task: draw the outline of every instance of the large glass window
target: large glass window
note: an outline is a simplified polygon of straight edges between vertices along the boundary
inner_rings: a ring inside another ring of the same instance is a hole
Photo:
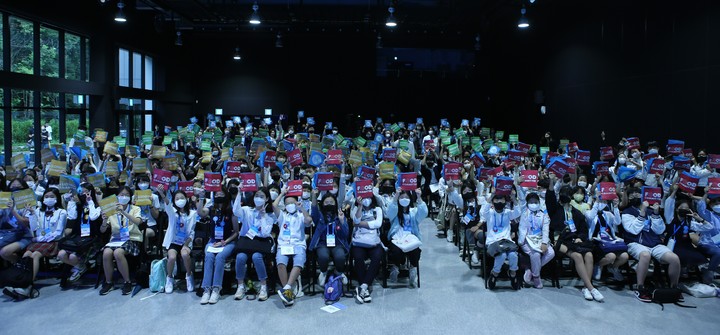
[[[44,127],[48,134],[49,143],[59,143],[59,120],[60,116],[58,108],[59,108],[59,93],[47,92],[41,92],[41,126]],[[50,129],[46,127],[50,125]]]
[[[85,81],[89,81],[90,75],[90,40],[87,38],[85,38],[85,60],[84,64],[85,68],[85,75],[86,73]]]
[[[39,75],[51,77],[58,77],[59,71],[59,58],[58,54],[59,48],[59,34],[57,30],[41,26],[40,29],[40,62],[41,66]]]
[[[33,91],[23,90],[12,90],[12,132],[11,136],[12,142],[12,154],[23,153],[34,151],[33,138],[34,130]]]
[[[118,85],[124,87],[129,87],[129,59],[130,55],[128,50],[120,48],[118,56],[118,66],[119,70],[118,77]]]
[[[4,51],[3,53],[4,43],[3,44],[4,34],[1,33],[4,31],[4,19],[3,21],[4,14],[0,13],[0,70],[4,69],[4,62],[3,64],[4,58]],[[4,162],[0,162],[0,164],[4,164]]]
[[[145,56],[144,58],[145,62],[144,67],[145,65],[145,79],[144,88],[148,90],[152,90],[153,88],[153,60],[150,56]]]
[[[10,17],[9,23],[11,46],[10,60],[11,62],[11,71],[14,72],[28,74],[33,74],[33,50],[34,46],[33,31],[33,24],[32,22],[14,17]]]
[[[65,35],[65,78],[71,80],[81,80],[81,39],[79,36],[67,33]]]
[[[134,52],[133,55],[133,74],[132,87],[135,88],[142,88],[142,68],[143,66],[142,55]]]

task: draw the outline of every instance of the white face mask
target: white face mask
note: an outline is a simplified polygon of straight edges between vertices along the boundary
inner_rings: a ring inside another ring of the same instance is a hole
[[[371,204],[371,199],[369,198],[364,198],[362,201],[363,206],[365,207],[369,207]]]
[[[332,131],[333,134],[337,134],[339,132],[335,130]]]
[[[584,188],[587,187],[587,182],[583,181],[578,181],[577,185]]]
[[[649,149],[648,153],[651,154],[658,154],[658,149],[656,149],[652,148],[654,149]]]
[[[338,191],[338,189],[337,188],[334,188],[328,192],[330,192],[330,194],[336,195]]]
[[[626,159],[627,158],[622,157],[618,158],[618,163],[620,164],[624,164],[626,163]]]
[[[434,131],[432,130],[428,131],[429,136],[430,135],[433,135]]]
[[[285,206],[285,210],[286,209],[288,213],[292,214],[296,212],[297,208],[296,209],[296,204],[292,203]]]
[[[282,177],[284,180],[288,180],[290,178],[290,174],[288,173],[284,173],[283,172]]]
[[[302,194],[302,199],[309,199],[310,197],[310,192],[304,191]]]
[[[35,182],[31,181],[27,181],[29,182],[26,182],[29,188],[34,190],[36,186]]]
[[[201,188],[194,188],[193,191],[195,195],[198,195],[203,193],[203,189]]]
[[[632,157],[637,159],[638,158],[640,157],[640,153],[636,152],[633,152],[632,155]]]
[[[193,154],[189,155],[188,156],[189,161],[190,160],[194,160],[195,159],[195,155],[191,155]]]
[[[138,183],[138,188],[141,190],[147,190],[149,187],[149,183]]]
[[[270,196],[273,201],[277,198],[279,194],[277,193],[279,192],[271,191],[270,192],[269,191],[270,195]]]
[[[130,197],[128,196],[118,196],[117,198],[119,203],[123,205],[125,205],[129,203],[130,199]]]
[[[170,178],[170,182],[174,183],[178,181],[178,177],[177,176],[173,176]]]
[[[254,197],[254,203],[256,207],[260,207],[264,205],[265,203],[265,199],[260,197]]]
[[[56,205],[57,201],[57,199],[55,198],[44,198],[43,203],[48,207],[53,207]]]
[[[183,198],[175,200],[175,205],[179,208],[184,208],[187,203],[187,200]]]
[[[399,199],[399,204],[403,207],[407,207],[410,203],[410,199],[408,198],[403,198]]]
[[[533,212],[538,211],[540,207],[541,206],[537,203],[532,203],[528,204],[528,209]]]
[[[713,207],[712,205],[712,210],[716,213],[720,214],[720,205],[714,205]]]

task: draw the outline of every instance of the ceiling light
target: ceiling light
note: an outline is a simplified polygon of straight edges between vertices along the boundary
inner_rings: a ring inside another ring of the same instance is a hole
[[[241,60],[241,56],[239,51],[239,47],[236,47],[235,50],[233,57],[233,59],[237,61],[240,60]]]
[[[379,33],[377,36],[376,47],[378,49],[382,49],[383,47],[382,37]]]
[[[177,37],[175,43],[176,46],[182,46],[183,44],[182,38],[181,31],[177,31],[176,33]]]
[[[253,6],[252,5],[253,12],[250,17],[249,22],[250,24],[257,25],[261,23],[260,15],[258,13],[259,5],[258,7],[257,2],[255,2]]]
[[[390,6],[388,9],[388,10],[390,14],[387,18],[386,21],[386,26],[389,27],[395,27],[397,26],[397,22],[395,17],[394,16],[394,7]]]
[[[518,28],[525,29],[531,26],[528,20],[525,16],[526,10],[524,6],[523,7],[521,10],[521,17],[518,23]]]
[[[283,48],[283,45],[282,36],[280,32],[278,32],[276,36],[276,40],[275,45],[276,48]]]
[[[124,6],[125,6],[122,0],[120,0],[117,5],[118,9],[118,11],[116,15],[115,16],[114,20],[118,22],[126,22],[127,20],[125,15],[123,11]]]

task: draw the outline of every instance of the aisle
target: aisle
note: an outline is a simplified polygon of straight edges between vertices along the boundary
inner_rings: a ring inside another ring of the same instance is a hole
[[[376,282],[372,304],[357,305],[350,297],[340,300],[348,308],[330,315],[320,309],[324,304],[321,295],[299,298],[293,308],[285,308],[275,294],[266,302],[232,300],[232,296],[223,296],[219,304],[202,306],[196,294],[180,293],[153,295],[145,289],[134,297],[122,296],[118,288],[106,296],[98,296],[98,290],[88,289],[60,291],[56,280],[45,280],[42,284],[54,284],[41,288],[40,298],[17,303],[0,299],[3,333],[40,334],[50,332],[58,334],[75,334],[89,330],[98,334],[186,334],[197,332],[228,333],[232,332],[274,334],[290,331],[296,335],[331,331],[336,334],[427,334],[472,332],[506,334],[558,334],[584,332],[588,334],[628,333],[651,334],[653,329],[663,329],[662,333],[706,334],[717,325],[717,317],[720,313],[720,300],[713,298],[702,299],[686,298],[687,304],[697,305],[699,309],[687,309],[666,305],[664,313],[658,305],[640,303],[630,291],[614,291],[607,288],[600,289],[606,298],[606,303],[586,302],[578,290],[569,286],[564,288],[524,289],[518,292],[503,290],[492,292],[485,290],[482,279],[477,276],[478,270],[470,270],[458,257],[457,248],[436,235],[433,222],[427,219],[421,225],[424,243],[420,266],[422,285],[420,289],[407,289],[405,280],[384,289]]]

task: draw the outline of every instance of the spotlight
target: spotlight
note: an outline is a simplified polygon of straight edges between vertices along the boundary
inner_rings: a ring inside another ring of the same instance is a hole
[[[394,7],[390,6],[388,9],[388,10],[390,14],[387,18],[386,21],[386,26],[389,27],[395,27],[397,26],[397,22],[395,17],[394,16],[394,11],[395,11]]]
[[[235,50],[233,57],[233,59],[237,61],[241,60],[241,56],[240,54],[239,47],[236,47]]]
[[[261,23],[260,15],[258,13],[259,6],[257,4],[257,0],[252,7],[253,11],[253,12],[250,17],[249,22],[250,24],[257,25]]]
[[[118,22],[126,22],[127,20],[125,15],[123,11],[124,6],[125,6],[122,0],[120,0],[117,5],[118,9],[118,11],[116,15],[115,16],[114,20]]]
[[[521,17],[518,23],[518,28],[525,29],[531,26],[528,20],[525,16],[526,10],[524,6],[523,7],[521,10]]]

